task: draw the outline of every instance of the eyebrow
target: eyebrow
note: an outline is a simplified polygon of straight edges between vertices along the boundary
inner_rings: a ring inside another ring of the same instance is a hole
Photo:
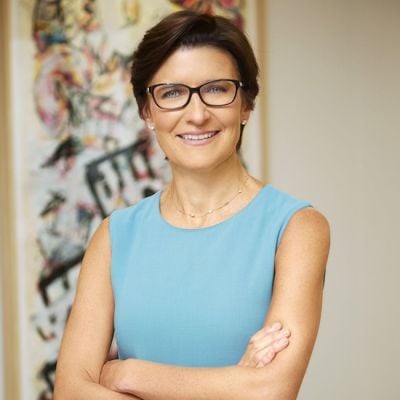
[[[191,86],[185,83],[179,82],[161,82],[147,85],[149,87],[157,85],[182,85],[190,87],[198,87],[206,84],[209,83],[221,80],[241,81],[241,79],[237,77],[231,78],[223,77],[225,78],[219,78],[211,79],[207,80],[200,84],[196,86]]]

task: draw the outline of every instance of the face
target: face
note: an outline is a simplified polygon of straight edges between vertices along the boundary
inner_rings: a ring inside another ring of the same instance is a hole
[[[165,110],[159,108],[149,94],[147,106],[144,111],[145,120],[149,127],[155,128],[157,139],[161,147],[168,158],[172,168],[201,169],[209,169],[231,161],[237,157],[236,148],[240,135],[240,126],[242,122],[247,120],[250,112],[246,106],[242,92],[239,87],[235,100],[229,105],[217,107],[208,106],[203,103],[197,93],[193,93],[189,104],[184,108],[176,110]],[[228,79],[239,80],[239,74],[232,56],[228,53],[217,48],[204,46],[191,48],[180,48],[171,55],[160,68],[150,82],[149,86],[162,83],[175,83],[184,84],[191,87],[197,87],[207,82],[219,79]]]

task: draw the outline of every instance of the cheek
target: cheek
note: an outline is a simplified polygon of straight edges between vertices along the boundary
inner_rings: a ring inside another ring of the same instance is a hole
[[[155,136],[158,143],[160,147],[164,150],[165,146],[165,134],[164,134],[157,129],[156,132]]]
[[[177,115],[173,112],[165,112],[158,110],[160,109],[154,110],[153,108],[152,113],[153,119],[155,127],[158,132],[162,132],[164,134],[169,134],[173,130],[177,123],[179,119],[178,115]]]
[[[241,117],[240,112],[235,112],[227,118],[225,120],[226,127],[229,127],[230,130],[234,131],[235,134],[239,135],[240,133],[241,122],[242,118]]]
[[[159,146],[164,153],[165,154],[170,156],[174,151],[176,145],[175,140],[175,139],[168,129],[164,129],[167,127],[159,125],[155,125],[157,126],[157,128],[155,132],[155,137]]]

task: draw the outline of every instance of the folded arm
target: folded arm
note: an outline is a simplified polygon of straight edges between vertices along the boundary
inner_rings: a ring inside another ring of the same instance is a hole
[[[291,400],[296,398],[308,364],[315,341],[319,325],[322,302],[323,280],[329,248],[329,228],[326,220],[321,214],[313,209],[303,209],[294,215],[287,227],[276,255],[275,266],[275,278],[272,302],[264,326],[269,326],[275,321],[280,320],[284,326],[290,327],[291,332],[290,345],[286,350],[279,353],[274,361],[261,368],[253,368],[241,365],[219,368],[191,368],[166,365],[133,359],[106,365],[102,375],[102,383],[113,390],[136,395],[145,400],[204,400],[208,399],[231,400],[240,399]]]
[[[114,306],[112,290],[110,282],[110,260],[111,256],[108,229],[108,220],[105,220],[99,227],[90,243],[85,255],[81,268],[75,300],[66,326],[57,365],[54,396],[55,400],[103,400],[131,400],[140,398],[130,394],[113,391],[99,384],[101,369],[106,361],[113,334],[113,310]]]

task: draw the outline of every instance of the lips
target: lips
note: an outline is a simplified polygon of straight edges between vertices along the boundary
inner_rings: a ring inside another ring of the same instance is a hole
[[[218,131],[208,131],[210,132],[189,133],[181,134],[177,136],[186,142],[186,143],[195,144],[200,144],[207,143],[220,132]]]

